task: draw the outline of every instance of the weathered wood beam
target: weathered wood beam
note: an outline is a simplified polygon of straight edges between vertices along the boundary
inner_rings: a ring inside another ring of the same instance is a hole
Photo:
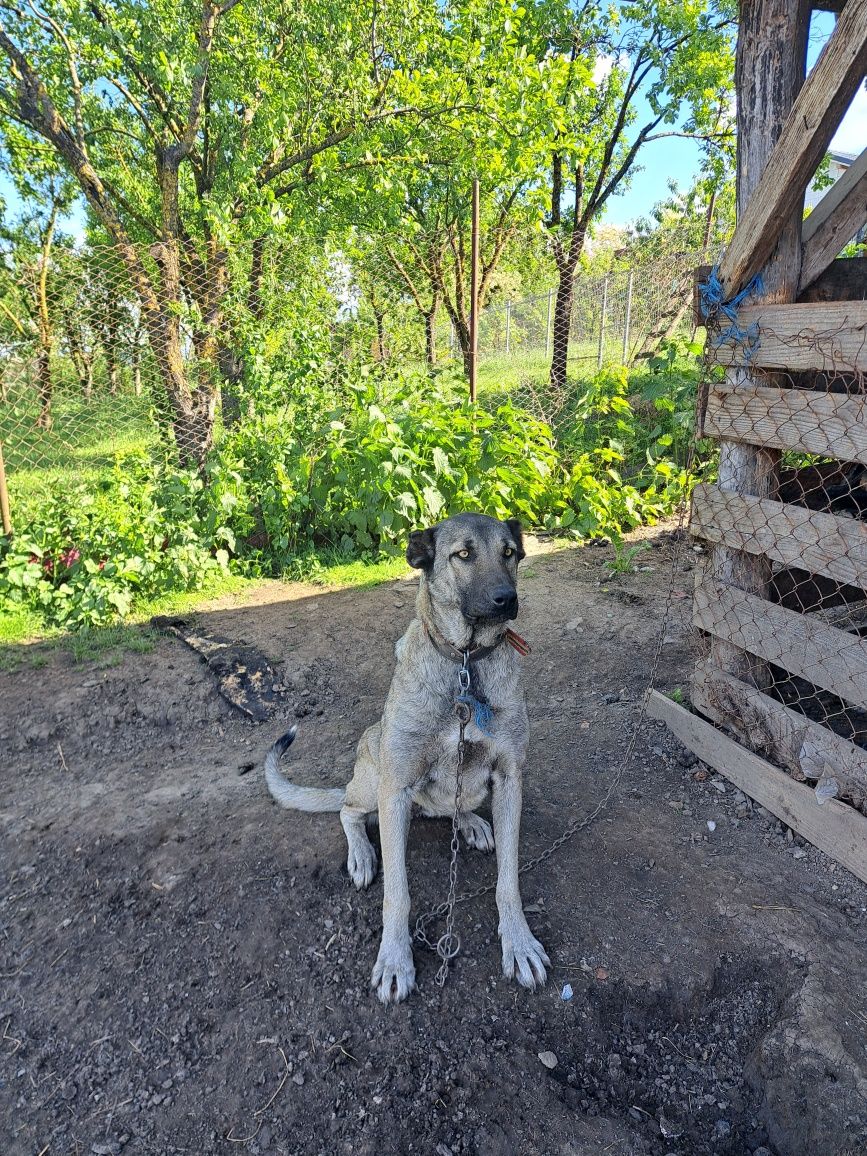
[[[800,285],[801,292],[820,275],[867,222],[867,149],[865,149],[825,195],[802,225],[802,262]]]
[[[746,750],[709,723],[655,691],[649,691],[646,710],[650,718],[663,721],[681,742],[745,793],[818,848],[846,867],[861,880],[867,882],[867,819],[853,808],[833,798],[820,807],[812,790],[750,751]]]
[[[841,794],[860,806],[867,802],[867,751],[749,685],[715,669],[707,663],[700,663],[691,681],[691,697],[693,705],[711,720],[726,727],[753,750],[786,768],[798,777],[815,780],[831,775],[838,780]]]
[[[745,306],[738,312],[738,325],[744,332],[754,327],[758,342],[751,347],[735,340],[717,344],[714,330],[709,333],[709,356],[719,364],[747,366],[757,369],[778,369],[791,371],[818,370],[840,374],[867,371],[867,302],[830,302],[757,305]]]
[[[821,11],[832,12],[838,14],[841,12],[846,0],[811,0],[811,9],[815,11]]]
[[[857,636],[815,620],[806,615],[781,607],[724,583],[706,578],[696,586],[693,616],[695,626],[799,677],[838,696],[854,706],[867,709],[867,642]]]
[[[701,484],[693,492],[690,531],[695,536],[754,554],[762,554],[783,565],[799,567],[814,574],[821,574],[837,582],[867,590],[867,525],[859,521],[762,498],[722,491],[717,486]]]
[[[723,383],[710,386],[703,435],[758,444],[782,450],[792,450],[835,458],[843,461],[867,464],[867,396],[849,397],[845,395],[759,386],[733,386]]]
[[[842,118],[867,71],[867,0],[847,0],[834,29],[815,66],[806,79],[791,109],[758,184],[743,213],[721,264],[720,274],[725,296],[730,297],[760,271],[771,256],[783,230],[792,214],[802,206],[805,188],[816,170]]]
[[[809,23],[809,0],[741,0],[736,58],[737,120],[737,207],[739,218],[747,212],[778,138],[782,126],[803,83],[806,69],[806,46]],[[779,451],[756,444],[747,445],[735,440],[721,442],[718,481],[721,489],[767,497],[775,490],[779,463]],[[764,270],[765,292],[772,300],[793,301],[799,284],[801,253],[801,207],[779,220],[779,238],[771,260]],[[711,549],[710,570],[720,580],[761,595],[767,590],[771,575],[770,560],[720,545]],[[725,641],[714,639],[710,648],[714,664],[730,673],[760,682],[764,675],[754,657]],[[750,384],[750,372],[732,369],[726,378],[733,387]]]

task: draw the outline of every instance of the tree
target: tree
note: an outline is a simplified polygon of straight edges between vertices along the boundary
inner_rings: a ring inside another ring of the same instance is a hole
[[[116,250],[135,294],[162,384],[172,407],[175,437],[182,460],[201,463],[211,443],[220,367],[233,368],[223,344],[232,245],[253,244],[254,260],[244,271],[256,282],[256,241],[293,224],[293,196],[337,171],[366,167],[365,135],[389,120],[437,115],[439,101],[421,109],[406,105],[401,91],[405,60],[415,51],[416,37],[436,16],[436,7],[380,9],[376,0],[350,7],[333,0],[271,0],[251,6],[232,0],[147,0],[91,0],[84,5],[47,0],[26,10],[0,3],[0,104],[5,138],[46,146],[77,182],[92,216]]]
[[[550,134],[550,205],[547,221],[558,272],[550,381],[556,390],[565,387],[574,281],[590,227],[602,214],[610,198],[626,186],[645,145],[665,137],[688,135],[710,142],[731,137],[734,11],[706,0],[686,5],[668,0],[651,0],[646,4],[621,3],[616,10],[603,9],[592,0],[576,5],[564,6],[548,27],[547,53],[558,65],[550,70],[559,108]],[[689,112],[683,125],[679,124],[684,108]]]

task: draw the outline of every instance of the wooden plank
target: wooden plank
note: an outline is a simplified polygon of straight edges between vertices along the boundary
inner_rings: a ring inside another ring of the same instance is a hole
[[[799,286],[801,290],[810,285],[856,235],[867,221],[867,149],[865,149],[827,192],[802,225],[802,263]]]
[[[867,300],[867,261],[860,257],[835,258],[809,285],[803,286],[798,293],[797,302],[838,302]],[[707,279],[712,269],[712,265],[702,265],[695,268],[693,295],[693,322],[696,327],[706,326],[706,319],[701,312],[700,301],[701,286]]]
[[[784,450],[792,450],[831,457],[843,461],[867,464],[867,396],[848,397],[844,394],[823,393],[809,390],[779,389],[766,386],[732,385],[727,382],[710,386],[703,428],[704,435]]]
[[[693,704],[701,713],[730,730],[753,750],[788,769],[799,779],[818,780],[823,777],[837,778],[841,795],[860,808],[867,802],[867,751],[749,685],[705,662],[698,665],[693,676],[691,696]]]
[[[853,302],[801,303],[744,306],[738,313],[738,326],[745,331],[757,326],[757,343],[750,346],[730,341],[718,344],[717,330],[711,330],[708,352],[710,358],[720,364],[795,371],[820,370],[836,373],[867,372],[867,301]]]
[[[842,698],[853,705],[867,709],[867,641],[859,637],[711,578],[705,578],[696,585],[692,620],[697,627],[797,676]]]
[[[832,34],[795,100],[757,187],[751,197],[721,264],[721,277],[726,297],[731,297],[759,271],[770,257],[790,216],[803,202],[804,191],[824,155],[839,124],[867,71],[867,0],[847,0]]]
[[[754,554],[762,554],[777,562],[827,576],[836,582],[867,590],[867,525],[859,521],[772,500],[724,491],[713,485],[701,484],[693,491],[690,530],[696,536]]]
[[[701,759],[727,778],[740,789],[811,843],[852,872],[858,878],[867,883],[867,819],[851,807],[833,798],[820,807],[812,790],[740,745],[713,726],[652,689],[647,696],[647,713],[650,718],[665,722],[674,735]]]

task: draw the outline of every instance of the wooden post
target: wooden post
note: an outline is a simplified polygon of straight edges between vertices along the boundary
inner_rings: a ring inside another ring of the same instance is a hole
[[[0,520],[2,524],[3,533],[11,538],[12,532],[12,526],[6,476],[5,467],[2,449],[2,442],[0,442]]]
[[[623,350],[622,357],[624,366],[628,364],[630,330],[634,272],[630,269],[628,277],[627,294],[625,314],[623,345]]]
[[[603,290],[601,310],[598,346],[597,365],[598,370],[602,369],[604,358],[604,344],[607,315],[609,280],[607,274],[603,281]]]
[[[552,306],[554,291],[549,289],[547,300],[546,334],[545,341],[545,352],[546,360],[550,355],[551,329],[552,310]]]
[[[471,287],[470,338],[470,377],[469,386],[470,402],[476,402],[478,359],[478,303],[479,281],[479,180],[474,178],[472,186]]]
[[[806,69],[806,41],[810,15],[810,0],[741,0],[736,64],[737,108],[737,210],[741,219],[762,175],[785,120],[804,81]],[[780,451],[723,440],[720,444],[719,489],[766,498],[776,489]],[[784,227],[772,259],[763,271],[765,301],[794,301],[800,279],[802,199]],[[718,580],[759,595],[766,591],[771,575],[769,559],[722,546],[714,546],[710,561],[711,574]],[[713,640],[710,659],[717,668],[739,677],[762,684],[766,669],[744,651],[727,642]],[[734,387],[754,381],[751,370],[728,370],[727,379]]]

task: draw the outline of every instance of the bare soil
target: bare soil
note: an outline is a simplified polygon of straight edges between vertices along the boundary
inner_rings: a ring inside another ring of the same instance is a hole
[[[687,686],[693,640],[685,623],[693,557],[688,543],[674,562],[672,615],[658,650],[659,626],[669,600],[672,536],[654,532],[634,574],[612,576],[610,546],[535,553],[524,565],[520,630],[534,645],[525,670],[533,739],[525,785],[524,856],[538,854],[576,816],[589,813],[619,770],[623,780],[600,818],[522,880],[528,918],[554,961],[548,987],[530,994],[500,977],[495,908],[490,894],[457,909],[463,949],[443,990],[435,986],[436,959],[417,950],[418,990],[406,1004],[383,1010],[368,988],[379,932],[381,883],[358,895],[345,874],[345,841],[336,816],[291,815],[271,804],[260,770],[263,752],[291,719],[301,723],[288,766],[299,781],[335,785],[349,778],[356,739],[381,709],[393,666],[392,648],[414,610],[411,580],[344,592],[268,584],[254,600],[216,602],[198,618],[204,629],[259,647],[279,670],[279,705],[269,721],[252,724],[218,696],[210,671],[176,638],[162,637],[151,654],[124,653],[116,663],[76,665],[62,652],[0,676],[2,879],[0,905],[0,1154],[133,1153],[431,1154],[609,1156],[853,1156],[867,1152],[867,889],[695,762],[660,725],[643,722],[632,761],[623,762],[658,648],[657,686],[668,691]],[[410,840],[409,867],[414,907],[424,911],[446,895],[448,824],[417,820]],[[461,887],[493,879],[493,858],[461,852]]]

